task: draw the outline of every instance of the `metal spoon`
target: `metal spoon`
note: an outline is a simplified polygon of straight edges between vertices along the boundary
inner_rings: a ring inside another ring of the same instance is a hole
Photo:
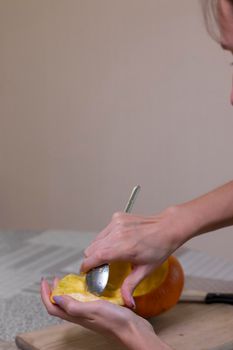
[[[108,282],[110,269],[109,268],[109,264],[104,264],[102,265],[94,268],[89,271],[86,275],[86,283],[88,291],[98,296],[102,294],[106,287]],[[140,185],[136,185],[133,189],[129,199],[125,208],[124,212],[129,213],[130,213],[134,203],[137,195],[140,189]]]

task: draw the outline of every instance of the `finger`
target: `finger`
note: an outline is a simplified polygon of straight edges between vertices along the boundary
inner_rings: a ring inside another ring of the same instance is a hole
[[[129,214],[129,213],[116,212],[112,217],[112,220],[108,226],[101,232],[100,232],[90,245],[85,251],[84,253],[86,257],[93,254],[93,251],[95,251],[97,246],[96,245],[98,242],[99,244],[102,239],[106,239],[110,234],[113,238],[117,231],[118,233],[119,231],[119,227],[121,227],[121,232],[123,228],[124,227],[128,227],[128,226],[133,224],[134,225],[142,221],[142,217]]]
[[[132,295],[134,290],[139,283],[153,270],[154,266],[150,265],[139,265],[141,266],[135,265],[137,266],[134,266],[132,271],[125,279],[121,287],[121,290],[122,296],[126,305],[127,306],[131,308],[135,308],[135,303]]]
[[[50,299],[51,291],[50,287],[47,281],[44,278],[41,283],[41,297],[42,301],[46,308],[48,313],[53,316],[59,317],[65,319],[67,319],[66,315],[62,309],[60,309],[60,307],[51,303]]]
[[[111,232],[112,227],[113,225],[111,221],[106,227],[106,228],[101,231],[97,236],[95,240],[96,241],[103,239],[108,236]]]
[[[94,254],[98,251],[103,251],[104,247],[107,250],[112,247],[115,243],[117,241],[128,236],[128,232],[132,233],[132,229],[130,229],[131,225],[133,228],[133,232],[135,229],[135,225],[141,222],[142,218],[139,216],[134,216],[127,213],[123,213],[119,212],[114,214],[111,222],[96,238],[84,252],[85,258],[87,258]]]
[[[105,239],[111,232],[112,228],[112,223],[111,223],[101,232],[97,236],[85,250],[84,253],[85,257],[87,257],[92,254],[93,251],[95,251],[96,244],[99,244],[101,240]]]
[[[123,254],[123,251],[120,246],[120,242],[119,244],[114,243],[116,244],[114,244],[110,246],[96,248],[95,252],[91,255],[83,260],[82,265],[81,263],[80,271],[85,272],[86,272],[95,267],[100,266],[104,264],[109,263],[116,261],[127,261],[127,258],[128,254]]]
[[[99,258],[94,255],[84,259],[81,265],[80,270],[81,272],[85,273],[92,269],[93,268],[101,265],[105,263],[108,263],[108,261],[103,259],[103,257]]]
[[[59,280],[59,278],[57,277],[55,277],[52,284],[52,289],[55,289],[57,287]]]
[[[63,295],[61,296],[55,296],[54,299],[57,305],[65,311],[65,313],[72,317],[80,318],[81,319],[85,318],[85,319],[89,318],[91,314],[92,314],[96,307],[95,303],[98,303],[98,301],[94,302],[80,302],[67,295]]]
[[[99,253],[100,249],[98,243],[94,242],[88,249],[88,253],[86,249],[84,253],[84,258],[80,266],[80,273],[84,273],[88,271],[91,268],[101,265],[101,263],[96,254],[97,250]],[[89,267],[89,260],[90,262],[90,266],[92,267]],[[101,256],[101,260],[102,262],[102,258]],[[93,253],[90,252],[94,251],[93,252]],[[97,244],[97,248],[96,246]]]

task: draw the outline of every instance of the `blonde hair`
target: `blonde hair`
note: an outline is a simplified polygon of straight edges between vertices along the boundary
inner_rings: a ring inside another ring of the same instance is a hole
[[[220,1],[218,0],[200,0],[201,2],[202,9],[206,28],[211,37],[218,42],[220,42],[220,20],[222,17],[220,6]],[[232,15],[233,13],[233,0],[226,0],[232,7]]]
[[[219,0],[201,0],[202,11],[203,13],[205,25],[208,32],[213,39],[219,42],[220,38],[219,21]]]

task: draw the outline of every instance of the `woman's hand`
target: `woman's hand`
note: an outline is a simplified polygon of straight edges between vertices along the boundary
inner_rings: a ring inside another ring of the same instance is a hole
[[[149,322],[133,313],[133,312],[125,307],[115,305],[109,302],[102,300],[91,302],[79,302],[68,296],[55,297],[56,305],[52,304],[50,300],[51,288],[46,280],[42,280],[41,285],[41,294],[42,300],[49,314],[63,319],[70,322],[78,324],[84,327],[102,334],[113,337],[125,345],[128,349],[139,350],[149,349],[166,350],[170,348],[159,339],[154,332],[153,328]]]
[[[94,267],[114,261],[127,261],[132,263],[133,269],[131,273],[125,280],[121,289],[122,294],[125,304],[129,307],[134,307],[134,302],[132,296],[133,291],[139,282],[155,268],[165,261],[170,254],[174,251],[184,242],[183,238],[186,227],[187,229],[185,212],[181,209],[177,207],[171,207],[158,215],[147,217],[132,215],[124,213],[118,213],[114,214],[111,222],[97,237],[88,248],[84,251],[85,257],[81,267],[81,271],[85,272]]]
[[[233,225],[233,181],[232,181],[202,196],[177,206],[171,207],[162,212],[161,214],[149,217],[138,216],[122,213],[118,213],[114,215],[109,225],[101,232],[90,246],[85,250],[85,257],[82,265],[81,270],[85,272],[92,268],[100,265],[104,263],[120,260],[131,262],[133,265],[132,273],[126,278],[122,286],[122,295],[127,306],[132,307],[133,303],[132,293],[138,283],[156,267],[159,265],[183,243],[197,235],[216,230],[223,227]]]

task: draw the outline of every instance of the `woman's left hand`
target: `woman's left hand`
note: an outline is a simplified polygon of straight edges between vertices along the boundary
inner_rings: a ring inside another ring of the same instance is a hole
[[[170,348],[159,339],[154,332],[153,328],[148,321],[137,315],[128,308],[116,305],[107,301],[101,300],[90,302],[79,302],[68,296],[63,296],[55,297],[56,304],[51,303],[50,298],[51,292],[51,288],[46,280],[42,280],[41,285],[41,294],[42,300],[49,314],[53,316],[58,317],[70,322],[78,324],[84,327],[102,334],[116,338],[129,349],[140,350],[149,349],[166,350]]]

